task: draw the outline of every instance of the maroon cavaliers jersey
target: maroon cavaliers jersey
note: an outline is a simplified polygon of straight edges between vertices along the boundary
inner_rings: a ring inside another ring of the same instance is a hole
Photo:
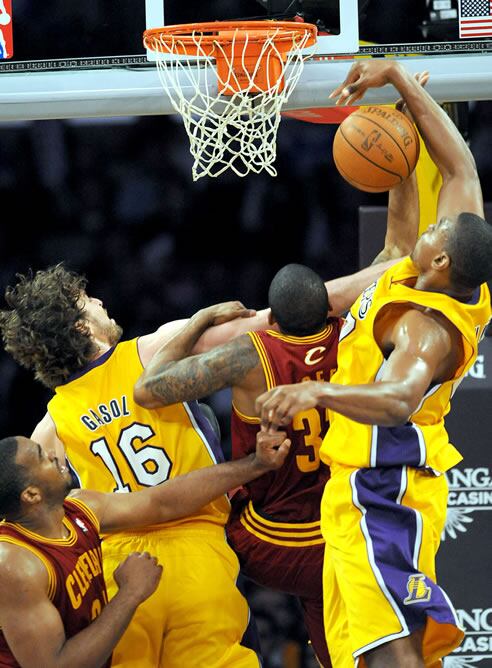
[[[0,541],[18,545],[30,551],[41,560],[47,569],[49,581],[48,596],[59,612],[64,624],[66,639],[70,638],[89,625],[100,613],[107,601],[107,597],[102,568],[101,546],[98,531],[99,525],[95,516],[87,506],[77,499],[66,499],[64,504],[65,516],[63,522],[69,533],[68,538],[58,539],[49,539],[34,533],[17,524],[10,523],[6,521],[0,523]],[[0,629],[0,666],[19,666],[9,649],[3,634]],[[110,666],[111,659],[103,665]]]
[[[314,408],[296,414],[291,424],[286,430],[292,444],[285,463],[279,470],[269,472],[246,486],[254,507],[263,517],[282,522],[318,522],[320,515],[320,502],[324,486],[329,476],[329,470],[319,459],[319,449],[328,426],[326,408]],[[337,348],[339,331],[342,323],[340,319],[333,318],[328,321],[326,328],[317,334],[304,337],[288,336],[271,330],[248,332],[261,360],[268,391],[278,385],[295,383],[307,380],[328,381],[336,369]],[[233,406],[231,422],[233,458],[239,458],[256,450],[256,434],[259,429],[259,418],[244,415]]]

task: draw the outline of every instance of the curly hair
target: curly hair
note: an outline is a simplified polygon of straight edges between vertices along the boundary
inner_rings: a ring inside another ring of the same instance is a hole
[[[84,323],[84,314],[79,301],[87,283],[86,278],[68,270],[61,263],[47,269],[26,275],[16,274],[17,284],[6,288],[5,298],[10,310],[0,311],[0,326],[5,350],[22,366],[34,371],[35,378],[48,388],[53,389],[68,379],[70,375],[84,366],[96,354],[97,349],[90,332],[88,325]]]

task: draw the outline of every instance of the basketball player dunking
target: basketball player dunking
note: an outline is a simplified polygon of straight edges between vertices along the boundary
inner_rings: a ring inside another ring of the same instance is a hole
[[[331,94],[340,102],[353,103],[360,100],[368,88],[392,84],[402,96],[442,176],[437,221],[421,236],[411,256],[390,269],[354,303],[340,335],[337,369],[331,383],[309,382],[275,388],[257,399],[264,429],[284,428],[298,412],[321,406],[330,410],[330,427],[320,450],[321,460],[331,466],[331,474],[322,499],[321,524],[326,543],[323,578],[326,632],[334,668],[350,668],[356,663],[369,668],[420,668],[440,665],[440,659],[459,645],[464,635],[450,600],[436,583],[435,556],[446,516],[447,488],[444,472],[460,461],[461,455],[450,443],[443,423],[454,391],[476,358],[478,345],[492,315],[489,289],[484,281],[492,279],[492,228],[483,218],[483,198],[473,156],[458,130],[440,107],[397,61],[370,60],[354,64],[343,84]]]

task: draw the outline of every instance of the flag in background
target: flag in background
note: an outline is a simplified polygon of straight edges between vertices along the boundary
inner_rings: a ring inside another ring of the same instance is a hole
[[[13,42],[12,19],[12,4],[11,0],[0,0],[0,60],[10,58],[13,56]]]
[[[460,0],[459,33],[459,38],[492,37],[492,0]]]

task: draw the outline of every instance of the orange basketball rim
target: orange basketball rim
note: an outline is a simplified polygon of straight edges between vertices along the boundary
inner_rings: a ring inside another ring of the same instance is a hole
[[[144,34],[144,45],[152,51],[179,56],[189,56],[215,59],[216,63],[219,92],[223,95],[233,95],[240,91],[246,90],[250,93],[267,92],[277,92],[283,89],[283,79],[286,56],[290,51],[309,47],[316,43],[317,28],[314,24],[292,21],[218,21],[168,26],[146,30]]]

